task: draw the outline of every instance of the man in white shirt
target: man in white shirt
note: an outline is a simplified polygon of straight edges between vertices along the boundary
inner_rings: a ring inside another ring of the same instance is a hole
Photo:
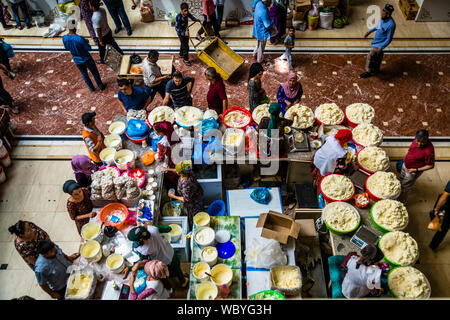
[[[157,64],[159,57],[158,51],[154,50],[150,50],[147,58],[143,62],[142,67],[144,82],[145,86],[149,89],[148,91],[153,102],[153,100],[156,94],[158,92],[163,100],[165,96],[165,90],[167,82],[171,79],[171,75],[162,75],[161,69]],[[170,100],[169,105],[173,102]]]
[[[96,33],[98,40],[99,45],[100,63],[104,63],[104,61],[106,50],[107,43],[117,50],[120,54],[124,54],[122,50],[119,46],[114,39],[112,35],[112,31],[109,26],[107,21],[107,17],[106,10],[100,6],[100,0],[89,0],[89,6],[93,13],[92,18],[92,23]]]

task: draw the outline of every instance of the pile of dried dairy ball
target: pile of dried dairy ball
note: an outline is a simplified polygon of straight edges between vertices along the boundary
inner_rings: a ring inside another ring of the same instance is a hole
[[[361,145],[365,147],[373,146],[377,146],[381,144],[383,139],[383,134],[381,130],[373,124],[369,124],[363,123],[355,127],[352,131],[354,141]]]
[[[361,150],[358,154],[358,161],[363,168],[373,172],[386,170],[389,165],[389,158],[386,152],[382,148],[376,147],[368,147]]]
[[[425,299],[430,296],[431,290],[429,283],[424,274],[415,268],[409,266],[407,267],[403,267],[397,268],[391,271],[388,278],[388,284],[389,288],[395,295],[401,299]]]
[[[350,179],[342,175],[330,174],[322,179],[320,186],[323,193],[328,197],[334,200],[345,200],[351,197],[354,193],[354,186]]]
[[[372,209],[372,215],[376,223],[382,227],[388,230],[393,231],[398,231],[404,229],[407,225],[409,221],[408,213],[405,206],[399,201],[387,199],[376,202]]]
[[[340,123],[344,120],[344,112],[334,103],[327,103],[321,105],[316,109],[315,114],[316,118],[321,122],[326,125],[336,125]]]
[[[394,198],[394,199],[400,195],[401,189],[401,184],[394,173],[388,172],[378,171],[367,178],[366,185],[367,189],[375,196],[381,199],[385,199]]]
[[[350,205],[342,202],[333,202],[324,207],[323,213],[323,218],[327,223],[331,227],[339,231],[347,231],[352,230],[357,227],[360,221],[360,217],[358,211]]]
[[[407,233],[400,231],[394,231],[385,234],[380,240],[379,246],[382,251],[385,257],[390,261],[394,263],[402,266],[406,266],[411,265],[416,262],[419,256],[419,250],[417,242]]]

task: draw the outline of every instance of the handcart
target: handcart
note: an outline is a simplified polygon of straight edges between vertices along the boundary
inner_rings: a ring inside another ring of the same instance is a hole
[[[197,54],[198,58],[210,67],[214,67],[224,80],[228,80],[239,67],[244,63],[244,59],[227,46],[220,38],[216,37],[210,36],[202,23],[201,25],[205,32],[205,37],[195,45],[191,36],[190,40]],[[201,44],[207,40],[211,41],[201,50],[198,49]],[[189,29],[193,25],[199,22],[194,22],[189,25]]]

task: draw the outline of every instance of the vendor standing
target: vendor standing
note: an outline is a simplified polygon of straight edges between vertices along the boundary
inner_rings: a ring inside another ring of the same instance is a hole
[[[262,84],[261,80],[264,72],[264,68],[261,64],[256,62],[252,64],[249,71],[248,86],[249,108],[251,114],[255,108],[260,105],[264,103],[268,103],[270,101],[266,94],[265,90],[262,88]]]
[[[98,166],[102,166],[103,164],[101,160],[99,155],[101,151],[105,148],[104,142],[104,136],[96,126],[95,123],[95,119],[96,113],[92,112],[90,113],[84,113],[82,116],[82,120],[84,127],[83,134],[82,132],[82,137],[88,151],[90,159]]]
[[[84,225],[89,222],[89,219],[95,217],[96,213],[92,211],[93,207],[93,204],[90,198],[90,193],[88,189],[80,186],[75,180],[69,180],[64,183],[63,188],[64,192],[70,195],[70,196],[67,202],[67,209],[71,219],[75,221],[79,233],[81,236],[81,230]]]
[[[161,68],[157,64],[159,57],[159,52],[155,50],[150,50],[146,59],[144,59],[142,66],[143,77],[145,85],[149,90],[152,101],[158,92],[163,100],[164,99],[167,82],[171,79],[171,75],[162,75]],[[171,99],[168,103],[172,103]]]
[[[279,88],[277,94],[277,100],[281,107],[282,114],[284,115],[287,109],[294,105],[299,103],[301,99],[303,94],[303,90],[300,82],[299,82],[297,74],[293,73],[290,73],[286,82],[282,83]]]
[[[271,103],[269,107],[270,118],[266,117],[262,118],[259,125],[259,129],[267,129],[268,146],[267,151],[268,151],[268,155],[281,157],[282,158],[287,156],[287,152],[285,140],[285,127],[293,124],[293,120],[286,119],[280,117],[280,113],[282,109],[281,105],[278,103]],[[275,143],[279,143],[279,150],[278,154],[273,154],[272,150]],[[278,130],[278,137],[271,131],[273,130]],[[293,117],[298,116],[295,111],[292,113]]]
[[[215,67],[208,67],[205,72],[205,76],[210,84],[209,89],[207,94],[207,98],[208,108],[216,111],[218,115],[222,114],[228,107],[228,101],[224,83],[222,77],[216,71]]]
[[[323,146],[314,154],[312,161],[312,176],[317,186],[320,184],[321,179],[327,175],[334,173],[338,173],[343,174],[346,170],[351,161],[351,159],[348,154],[348,147],[347,143],[352,140],[352,133],[350,129],[343,129],[338,131],[335,135],[331,135],[326,138]]]
[[[177,196],[174,194],[169,193],[168,196],[173,199],[182,202],[184,210],[188,217],[189,226],[192,231],[193,225],[193,218],[195,214],[199,212],[204,210],[203,203],[203,190],[201,186],[195,177],[193,173],[193,168],[191,160],[186,160],[177,164],[175,170],[166,168],[162,170],[166,171],[170,171],[175,172],[181,177],[178,180],[177,191],[182,196]]]
[[[178,71],[173,74],[173,78],[167,82],[166,88],[166,92],[164,100],[162,104],[163,105],[167,106],[169,102],[169,99],[171,99],[175,110],[184,106],[192,106],[193,102],[191,94],[194,85],[195,79],[190,77],[184,77],[181,72]]]
[[[170,276],[176,276],[184,288],[188,283],[188,278],[185,277],[181,269],[180,261],[172,246],[166,239],[161,236],[157,227],[149,225],[145,227],[136,227],[130,230],[128,234],[128,240],[133,241],[133,246],[134,250],[139,256],[141,261],[134,265],[131,271],[135,273],[141,265],[145,265],[150,260],[158,260],[167,265],[169,269]]]
[[[82,187],[89,187],[92,181],[91,176],[94,170],[94,166],[89,157],[85,155],[77,155],[72,158],[71,165],[74,172],[75,178],[78,184]]]
[[[131,79],[118,79],[118,84],[119,88],[118,95],[118,100],[119,104],[126,114],[130,109],[137,110],[147,109],[148,105],[151,103],[152,99],[144,90],[138,87],[133,85],[134,81]]]

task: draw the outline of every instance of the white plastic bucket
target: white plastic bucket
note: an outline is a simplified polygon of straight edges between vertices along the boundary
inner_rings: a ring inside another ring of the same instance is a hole
[[[205,247],[201,252],[201,260],[207,263],[211,266],[213,266],[217,263],[218,253],[216,248],[211,246],[209,247]]]
[[[178,242],[181,238],[182,233],[182,229],[180,225],[176,224],[172,224],[168,225],[173,229],[170,232],[171,241],[169,242]]]
[[[100,243],[103,241],[103,236],[100,223],[94,222],[89,222],[82,227],[81,232],[82,238],[88,241],[90,240],[94,240]]]
[[[114,158],[114,162],[117,167],[122,171],[125,171],[127,168],[127,163],[130,163],[130,168],[135,168],[135,153],[130,150],[124,149],[123,149],[116,152]]]
[[[195,241],[202,249],[209,246],[213,246],[215,243],[215,232],[212,228],[208,227],[201,227],[195,232],[194,239]],[[205,239],[205,237],[206,236],[209,238]],[[200,237],[204,238],[200,240]],[[203,236],[199,235],[204,234]]]
[[[102,150],[99,155],[101,160],[105,165],[114,166],[115,164],[114,157],[116,153],[116,150],[113,148],[106,148]]]
[[[198,226],[199,227],[209,226],[210,222],[210,217],[208,213],[204,212],[200,212],[196,214],[193,219],[194,224]]]
[[[119,135],[115,134],[110,134],[112,135],[107,135],[104,140],[104,143],[107,148],[113,148],[118,151],[119,150],[122,148],[122,140]]]
[[[114,273],[118,273],[122,272],[125,267],[125,263],[124,259],[121,255],[117,254],[114,253],[109,256],[108,257],[106,260],[106,265],[109,270]]]
[[[81,247],[80,254],[89,262],[97,262],[101,260],[102,256],[102,251],[100,243],[94,240],[92,240],[85,242]]]
[[[211,269],[211,275],[212,280],[217,286],[221,286],[225,285],[229,287],[231,285],[233,277],[233,273],[231,267],[227,265],[223,264],[218,264]]]
[[[215,300],[218,294],[218,289],[216,285],[213,282],[209,281],[204,281],[202,282],[196,286],[195,293],[197,300]]]
[[[125,123],[121,121],[112,122],[108,129],[111,134],[119,135],[119,136],[123,134],[125,131],[127,127]]]
[[[211,273],[210,265],[205,262],[199,262],[195,264],[192,270],[193,275],[196,280],[201,281],[207,280],[209,276],[205,273],[203,272]]]

